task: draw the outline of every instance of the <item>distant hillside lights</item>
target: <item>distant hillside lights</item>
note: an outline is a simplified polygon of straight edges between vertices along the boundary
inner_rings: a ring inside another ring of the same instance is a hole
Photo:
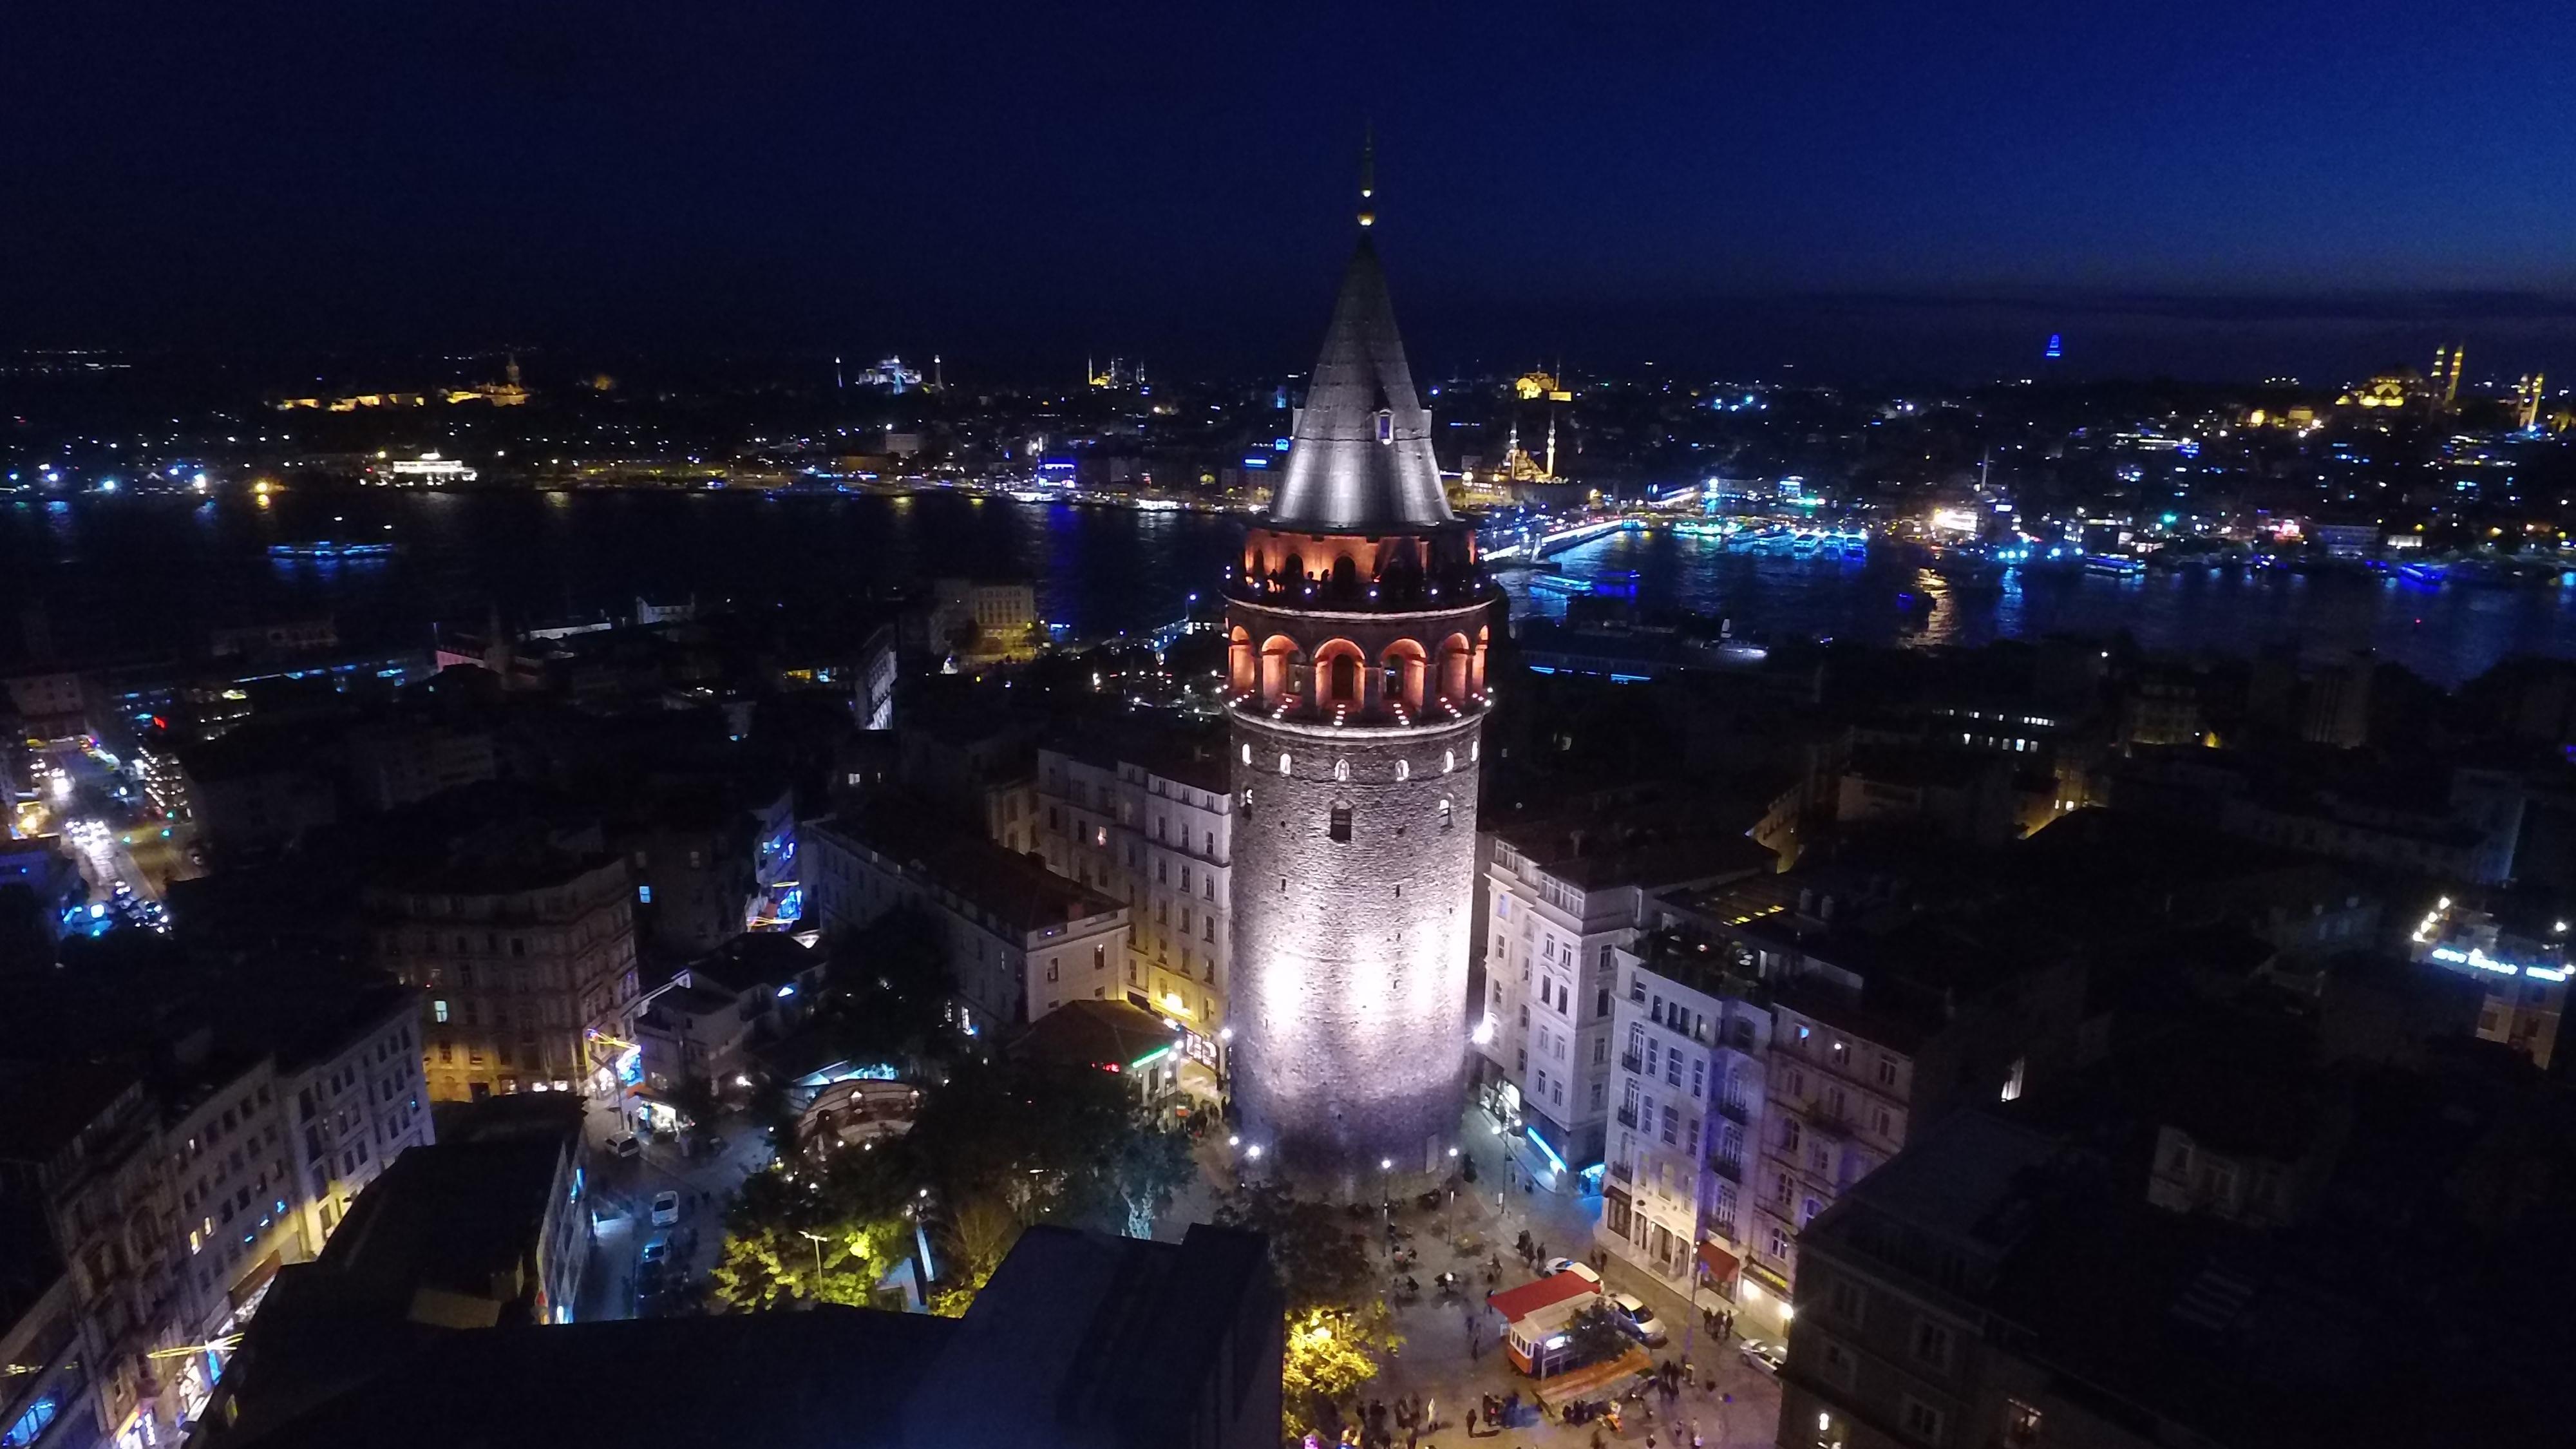
[[[522,382],[514,357],[506,365],[504,382],[412,391],[385,391],[347,394],[331,397],[310,396],[279,399],[275,405],[281,411],[310,410],[345,413],[363,410],[426,407],[432,400],[451,405],[482,403],[497,407],[523,406],[531,395]],[[602,375],[591,383],[597,390],[605,391],[614,384]]]

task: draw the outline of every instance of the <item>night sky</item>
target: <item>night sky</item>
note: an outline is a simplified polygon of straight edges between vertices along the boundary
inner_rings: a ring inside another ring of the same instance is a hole
[[[1086,352],[1136,354],[1163,368],[1295,368],[1311,353],[1347,241],[1359,133],[1378,132],[1382,247],[1417,360],[1431,369],[1562,356],[1581,367],[1980,373],[2028,368],[2048,330],[2066,332],[2074,372],[2335,378],[2467,338],[2473,372],[2576,374],[2576,7],[2425,3],[1911,4],[997,4],[619,0],[15,6],[0,42],[0,342],[28,345],[598,347],[945,352],[955,377],[1070,373]]]

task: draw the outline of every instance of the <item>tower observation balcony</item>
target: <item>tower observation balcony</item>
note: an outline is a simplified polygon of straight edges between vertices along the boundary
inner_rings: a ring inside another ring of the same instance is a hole
[[[1227,579],[1230,705],[1244,718],[1274,723],[1373,728],[1438,728],[1481,714],[1490,700],[1485,676],[1495,589],[1476,562],[1474,536],[1464,525],[1448,524],[1370,536],[1249,529],[1242,557]]]

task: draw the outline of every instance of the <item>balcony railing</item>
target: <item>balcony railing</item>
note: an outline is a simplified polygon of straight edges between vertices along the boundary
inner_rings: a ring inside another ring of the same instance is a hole
[[[1740,1156],[1715,1156],[1710,1159],[1710,1168],[1716,1174],[1740,1185],[1743,1181],[1743,1164]]]
[[[1643,1063],[1641,1055],[1635,1052],[1624,1052],[1620,1058],[1620,1064],[1623,1070],[1633,1073],[1643,1073]]]
[[[1740,1125],[1749,1124],[1749,1108],[1741,1098],[1728,1097],[1720,1100],[1717,1105],[1717,1109],[1721,1115]]]
[[[1632,1183],[1635,1179],[1635,1168],[1631,1162],[1621,1159],[1612,1162],[1607,1169],[1613,1178],[1622,1183]]]
[[[1638,1115],[1633,1109],[1622,1107],[1616,1111],[1615,1118],[1621,1126],[1633,1129],[1638,1127]]]

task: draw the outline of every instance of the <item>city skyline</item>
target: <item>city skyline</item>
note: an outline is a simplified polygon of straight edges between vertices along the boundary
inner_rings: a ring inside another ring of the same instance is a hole
[[[2542,70],[2560,20],[2295,6],[2250,25],[2209,11],[2084,18],[2039,33],[1995,12],[1857,15],[1827,35],[1784,16],[1619,19],[1363,17],[1371,44],[1341,49],[1331,18],[850,16],[785,7],[721,27],[555,10],[474,21],[299,16],[107,37],[81,17],[39,23],[23,53],[55,61],[11,92],[24,146],[6,164],[12,191],[33,201],[2,340],[31,345],[491,346],[505,340],[683,349],[845,347],[976,357],[983,375],[1040,375],[1096,349],[1186,369],[1294,369],[1301,301],[1325,282],[1324,202],[1345,190],[1359,130],[1379,131],[1392,265],[1423,274],[1408,294],[1429,371],[1559,352],[1591,364],[1993,375],[2032,365],[2057,331],[2070,375],[2365,375],[2465,333],[2497,367],[2563,371],[2576,316],[2553,240],[2576,222],[2567,198],[2532,180],[2565,168],[2565,98]]]

